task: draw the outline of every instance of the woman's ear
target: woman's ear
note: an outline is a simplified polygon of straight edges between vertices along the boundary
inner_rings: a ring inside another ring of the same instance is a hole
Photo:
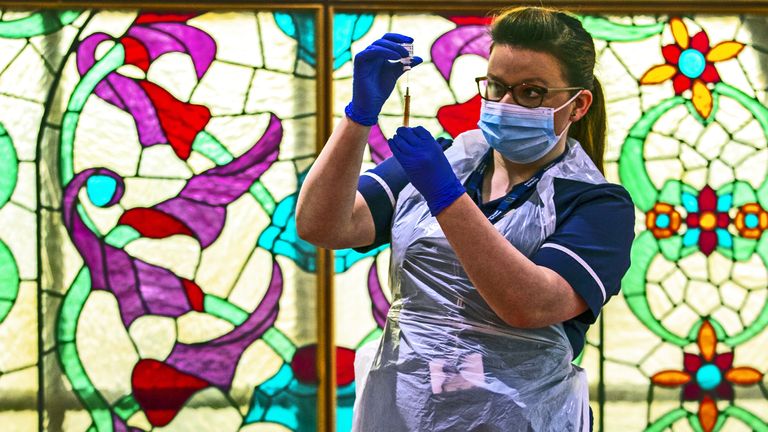
[[[586,115],[591,105],[593,100],[593,96],[590,90],[582,90],[581,92],[574,101],[574,105],[571,112],[570,116],[570,120],[574,122],[578,121]]]

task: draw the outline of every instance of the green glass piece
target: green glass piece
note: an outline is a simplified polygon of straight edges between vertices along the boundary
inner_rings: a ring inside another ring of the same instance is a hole
[[[702,427],[700,422],[698,416],[690,413],[687,415],[687,419],[690,425],[694,432],[704,432],[703,427]]]
[[[719,253],[724,257],[730,260],[734,260],[734,250],[730,247],[724,247],[718,246],[716,249],[718,253]]]
[[[116,44],[85,74],[75,88],[68,103],[67,112],[64,114],[60,139],[60,165],[62,186],[66,186],[74,176],[73,167],[73,155],[75,136],[79,115],[82,111],[88,98],[93,92],[96,86],[108,75],[124,64],[125,56],[125,51],[122,44]]]
[[[755,251],[757,247],[758,241],[754,239],[749,239],[737,236],[733,237],[733,260],[742,262],[747,261],[751,258]]]
[[[130,226],[126,225],[118,225],[109,232],[105,238],[106,243],[116,248],[124,248],[129,243],[142,237],[141,235],[137,230]]]
[[[89,229],[93,234],[99,237],[102,237],[102,235],[81,204],[77,204],[76,209],[83,222]]]
[[[735,347],[746,342],[764,331],[768,323],[768,300],[763,305],[762,309],[756,318],[749,323],[742,331],[732,336],[726,338],[724,341],[727,345]],[[757,245],[756,251],[760,257],[765,267],[768,268],[768,236],[763,235]]]
[[[0,299],[0,324],[6,318],[10,311],[13,307],[15,301],[6,300]]]
[[[682,97],[674,97],[663,101],[649,110],[631,128],[628,137],[624,142],[619,160],[619,174],[621,182],[629,192],[635,205],[643,212],[649,211],[657,201],[658,193],[646,170],[643,153],[644,143],[654,124],[669,110],[685,102]]]
[[[749,183],[744,182],[740,181],[736,181],[732,183],[731,182],[732,188],[731,192],[733,196],[733,207],[739,207],[746,204],[751,203],[757,202],[757,196],[756,192]]]
[[[646,293],[646,275],[651,262],[659,251],[658,243],[650,231],[643,231],[636,239],[632,247],[630,268],[622,280],[622,292],[631,311],[649,330],[664,340],[681,347],[686,346],[690,341],[669,331],[652,313]]]
[[[586,349],[583,349],[582,350],[579,354],[572,362],[572,364],[579,366],[580,366],[583,360]]]
[[[747,109],[752,114],[759,124],[768,139],[768,109],[758,100],[749,96],[740,90],[723,82],[715,83],[714,93],[729,97],[735,100]],[[768,176],[757,190],[757,200],[764,208],[768,208]],[[738,206],[739,200],[735,200]]]
[[[10,200],[17,183],[18,175],[18,158],[11,138],[2,124],[0,124],[0,209]]]
[[[724,418],[730,417],[738,419],[748,426],[751,427],[754,432],[768,432],[768,424],[756,415],[749,411],[736,405],[728,405],[721,413],[722,417]]]
[[[295,344],[283,333],[279,329],[272,327],[263,334],[262,338],[286,363],[290,363],[297,349]]]
[[[98,432],[112,432],[113,428],[112,416],[108,404],[101,394],[95,389],[78,357],[78,352],[74,342],[68,342],[59,344],[58,351],[61,364],[64,371],[71,384],[74,391],[90,414],[95,427]]]
[[[672,425],[687,416],[687,411],[682,408],[678,408],[665,414],[660,418],[646,428],[644,432],[660,432],[664,431]]]
[[[74,162],[73,155],[76,130],[80,114],[77,112],[66,112],[62,119],[62,127],[60,133],[60,173],[62,186],[66,186],[71,181],[74,176]]]
[[[11,309],[17,297],[20,281],[18,268],[14,257],[12,253],[5,243],[0,240],[0,323],[2,323]]]
[[[675,206],[681,205],[681,192],[682,188],[681,183],[679,180],[674,179],[666,181],[659,194],[658,201],[669,204]]]
[[[68,290],[61,305],[60,313],[56,328],[57,351],[62,369],[69,380],[75,393],[89,412],[96,430],[100,432],[111,432],[113,428],[112,416],[108,404],[91,382],[80,360],[75,342],[79,317],[91,291],[91,280],[89,270],[83,267]]]
[[[356,350],[363,346],[365,344],[373,340],[376,340],[380,338],[382,333],[382,329],[377,327],[377,328],[372,331],[359,343],[355,349]]]
[[[622,42],[643,40],[655,35],[659,34],[663,31],[665,24],[664,22],[646,25],[628,25],[613,22],[605,18],[594,16],[577,16],[581,21],[584,28],[591,34],[593,38],[608,41]]]
[[[125,58],[125,51],[122,44],[116,44],[85,74],[75,88],[68,103],[67,111],[81,113],[88,98],[93,92],[96,86],[108,75],[124,64]]]
[[[268,215],[271,216],[274,214],[277,204],[274,198],[267,188],[263,184],[260,180],[256,180],[249,190],[250,192],[256,199]]]
[[[126,421],[137,412],[142,409],[132,394],[130,394],[125,396],[116,402],[113,406],[113,410],[115,414],[123,420]]]
[[[682,236],[678,235],[673,236],[665,239],[658,240],[659,249],[664,257],[669,261],[674,262],[680,260],[683,244],[683,240]]]
[[[204,298],[204,308],[205,312],[222,319],[236,326],[241,324],[247,320],[249,316],[247,312],[226,300],[216,296],[208,294],[206,294]]]
[[[90,272],[87,267],[83,267],[76,277],[66,295],[61,307],[60,314],[56,329],[57,339],[58,343],[65,342],[73,342],[75,339],[78,318],[84,304],[90,293],[91,281]]]
[[[80,11],[41,11],[32,14],[26,17],[10,21],[0,21],[0,38],[17,39],[26,38],[54,33],[67,25],[72,23],[81,13]]]
[[[229,151],[216,137],[203,130],[198,133],[195,138],[192,145],[192,149],[198,152],[219,166],[225,165],[234,160],[234,156]]]

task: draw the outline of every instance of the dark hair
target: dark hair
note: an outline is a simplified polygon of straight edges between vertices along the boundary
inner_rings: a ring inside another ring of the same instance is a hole
[[[591,36],[583,27],[578,19],[564,12],[544,7],[515,7],[501,12],[495,17],[490,27],[490,34],[494,45],[508,45],[547,53],[558,59],[569,85],[583,87],[591,91],[593,95],[593,102],[587,114],[579,121],[572,124],[568,134],[578,140],[597,167],[602,173],[605,144],[606,124],[605,102],[602,87],[594,75],[595,57],[594,43]]]

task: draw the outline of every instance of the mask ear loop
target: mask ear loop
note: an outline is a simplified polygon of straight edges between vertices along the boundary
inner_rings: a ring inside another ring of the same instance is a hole
[[[574,101],[583,91],[584,90],[579,90],[578,92],[567,101],[559,107],[555,109],[554,109],[553,113],[555,113],[561,110],[568,105]]]
[[[566,134],[568,130],[573,123],[571,119],[577,113],[572,112],[569,118],[568,123],[563,130],[557,137],[557,143],[561,140],[564,134]],[[575,95],[562,105],[553,111],[553,114],[558,111],[562,109],[571,103],[581,94],[583,90],[579,90]]]

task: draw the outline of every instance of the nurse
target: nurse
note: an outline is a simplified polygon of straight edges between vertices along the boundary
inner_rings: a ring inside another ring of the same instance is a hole
[[[619,292],[621,278],[628,269],[634,222],[634,206],[623,187],[607,182],[602,173],[606,123],[603,91],[594,75],[595,53],[593,41],[577,19],[564,12],[538,7],[518,7],[499,14],[490,26],[492,43],[486,75],[475,80],[483,101],[477,129],[460,134],[453,142],[435,139],[423,128],[399,128],[389,142],[394,156],[363,175],[358,176],[369,132],[402,71],[402,64],[393,62],[409,55],[400,44],[414,42],[410,37],[389,33],[355,56],[352,101],[309,173],[300,194],[295,217],[300,237],[319,246],[335,249],[354,247],[363,250],[391,242],[390,283],[394,300],[367,376],[357,377],[362,389],[354,418],[357,431],[588,431],[591,425],[586,372],[571,363],[584,347],[585,334],[608,300]],[[422,61],[414,56],[412,68]]]

